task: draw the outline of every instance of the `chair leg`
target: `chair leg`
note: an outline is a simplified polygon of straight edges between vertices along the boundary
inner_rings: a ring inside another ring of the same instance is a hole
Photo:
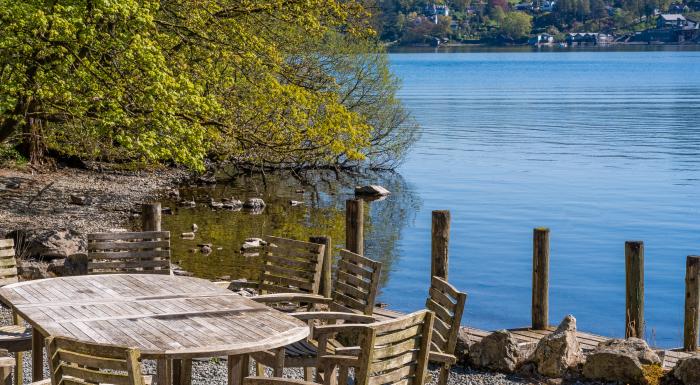
[[[14,385],[23,385],[23,374],[24,376],[23,370],[23,366],[24,352],[16,352],[15,355],[16,362],[15,366]]]
[[[260,362],[256,361],[256,376],[264,376],[265,372],[265,367]]]
[[[308,382],[312,382],[313,380],[313,368],[311,367],[304,367],[304,380]]]
[[[341,385],[348,385],[349,371],[349,367],[345,366],[341,366],[339,370],[338,384]]]
[[[445,385],[447,384],[450,372],[450,367],[447,365],[442,365],[440,368],[439,378],[438,381],[438,385]]]
[[[324,367],[323,375],[324,377],[324,385],[337,385],[337,366],[333,364],[329,364]]]

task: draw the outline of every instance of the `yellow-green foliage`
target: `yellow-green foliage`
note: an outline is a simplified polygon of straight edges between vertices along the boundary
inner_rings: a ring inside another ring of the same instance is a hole
[[[647,385],[659,385],[661,378],[665,375],[663,368],[659,365],[653,364],[651,365],[643,365],[642,368]]]
[[[138,161],[142,163],[173,162],[201,169],[206,155],[253,164],[331,163],[366,158],[373,146],[372,117],[348,103],[335,77],[339,69],[303,59],[297,49],[314,41],[319,55],[325,36],[336,32],[356,41],[371,39],[372,32],[362,21],[366,13],[355,1],[327,0],[168,0],[54,0],[0,0],[0,141],[28,139],[16,136],[39,123],[47,144],[65,154]]]

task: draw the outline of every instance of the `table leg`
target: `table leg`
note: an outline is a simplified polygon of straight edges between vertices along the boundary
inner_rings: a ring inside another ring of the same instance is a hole
[[[44,345],[44,336],[39,332],[35,329],[33,329],[32,336],[32,381],[34,382],[39,381],[43,379],[44,369],[43,371],[44,365],[43,355]]]
[[[244,360],[242,355],[229,355],[228,358],[228,385],[242,385],[242,381],[244,377],[244,371],[242,365]]]
[[[157,385],[172,385],[172,375],[171,360],[165,359],[158,359],[157,362]]]
[[[173,385],[190,385],[192,381],[191,375],[192,371],[192,359],[182,359],[180,360],[173,360],[172,364],[173,370],[172,369],[173,375]]]

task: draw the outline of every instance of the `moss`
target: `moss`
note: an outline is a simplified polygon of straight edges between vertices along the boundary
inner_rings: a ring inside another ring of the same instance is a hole
[[[642,369],[644,376],[647,385],[659,385],[661,379],[665,374],[663,369],[660,365],[656,364],[650,365],[642,365]]]

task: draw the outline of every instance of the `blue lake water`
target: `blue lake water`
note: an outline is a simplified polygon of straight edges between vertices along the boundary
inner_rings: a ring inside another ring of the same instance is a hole
[[[624,241],[644,240],[646,252],[646,328],[649,341],[660,346],[682,346],[685,257],[700,251],[700,51],[580,52],[547,52],[392,53],[391,66],[404,85],[399,95],[422,127],[423,136],[399,171],[408,187],[422,202],[403,230],[395,249],[396,259],[381,298],[400,310],[420,308],[429,276],[431,209],[450,209],[452,216],[449,280],[470,295],[463,323],[482,328],[522,327],[530,324],[532,229],[540,225],[551,228],[550,321],[554,324],[570,312],[578,317],[579,329],[611,336],[624,335],[625,312]]]
[[[224,275],[255,278],[260,260],[244,256],[238,249],[246,237],[268,234],[303,239],[311,235],[331,235],[336,248],[344,246],[344,200],[351,198],[354,184],[381,183],[393,191],[389,199],[368,203],[365,255],[385,263],[380,300],[396,310],[413,311],[423,307],[429,283],[431,210],[448,209],[452,215],[449,280],[470,295],[463,323],[486,330],[530,325],[532,228],[542,226],[551,228],[550,320],[554,325],[569,312],[577,316],[579,329],[610,336],[623,336],[625,319],[624,241],[644,240],[646,251],[646,335],[651,344],[667,347],[682,346],[685,257],[700,251],[700,51],[655,47],[620,51],[570,51],[534,52],[530,49],[427,53],[398,53],[390,55],[391,67],[404,84],[400,96],[422,127],[422,136],[396,174],[320,179],[299,189],[297,181],[272,176],[244,178],[205,188],[181,189],[183,196],[203,202],[230,197],[262,196],[269,204],[262,214],[210,210],[205,203],[194,209],[175,208],[176,215],[163,217],[165,228],[179,234],[196,222],[200,229],[195,240],[173,239],[174,261],[199,276],[214,278]],[[197,252],[196,243],[213,242],[215,251],[208,256]],[[291,207],[288,200],[304,200],[304,205]]]

